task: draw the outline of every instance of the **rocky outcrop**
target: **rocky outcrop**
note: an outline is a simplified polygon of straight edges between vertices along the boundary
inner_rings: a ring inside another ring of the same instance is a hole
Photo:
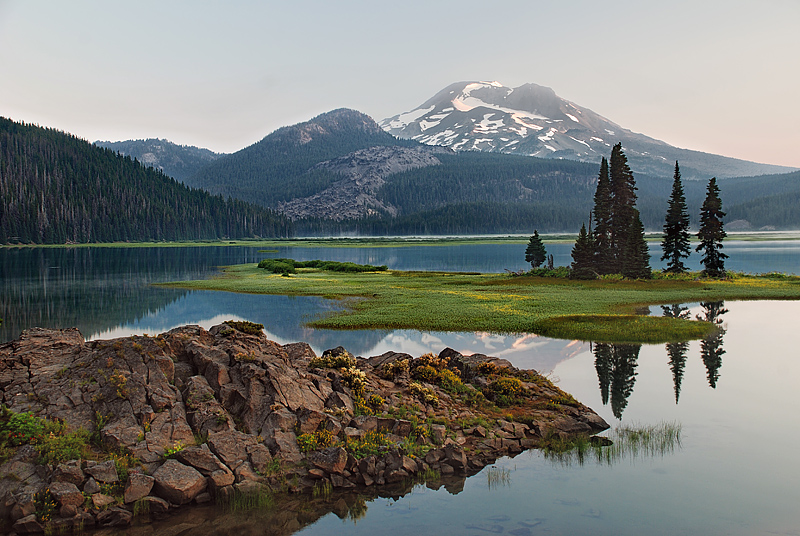
[[[91,430],[96,452],[89,460],[62,460],[52,465],[41,464],[39,453],[33,445],[22,445],[0,469],[0,514],[17,533],[44,529],[34,504],[45,492],[55,504],[50,527],[122,526],[130,523],[134,512],[164,513],[184,504],[230,500],[236,493],[298,492],[322,485],[334,490],[367,489],[396,485],[418,478],[468,476],[498,458],[538,446],[546,438],[595,433],[608,427],[601,418],[535,372],[517,370],[507,361],[480,355],[464,356],[451,349],[417,358],[405,354],[389,353],[367,359],[353,357],[340,347],[318,357],[304,342],[282,346],[259,335],[246,334],[224,323],[208,331],[196,326],[181,327],[156,337],[135,337],[86,343],[77,330],[28,330],[17,340],[0,345],[0,402],[15,413],[30,412],[42,419],[64,422],[67,430]],[[118,463],[103,452],[129,453],[137,462],[122,472]]]
[[[408,170],[442,164],[435,155],[450,153],[450,149],[425,147],[377,146],[356,151],[340,158],[319,163],[311,171],[323,169],[343,176],[342,180],[336,182],[327,188],[309,197],[299,198],[280,204],[279,210],[293,219],[308,217],[324,218],[338,221],[376,215],[398,216],[398,210],[393,206],[382,202],[376,194],[385,183],[388,176]]]

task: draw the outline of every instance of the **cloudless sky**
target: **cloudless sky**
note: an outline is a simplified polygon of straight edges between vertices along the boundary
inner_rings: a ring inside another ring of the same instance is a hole
[[[800,167],[800,2],[791,0],[570,1],[508,0],[497,2],[464,0],[176,1],[0,0],[0,116],[64,130],[94,142],[156,137],[230,153],[257,141],[274,130],[340,107],[356,108],[378,120],[415,108],[448,84],[464,80],[496,80],[511,88],[529,82],[551,87],[558,95],[590,109],[623,126],[677,146],[766,163]]]

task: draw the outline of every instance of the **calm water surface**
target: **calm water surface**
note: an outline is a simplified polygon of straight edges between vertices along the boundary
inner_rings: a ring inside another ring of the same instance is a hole
[[[184,249],[150,249],[0,250],[0,312],[2,341],[14,338],[26,327],[79,327],[87,338],[105,338],[144,332],[154,334],[188,322],[209,326],[233,317],[264,323],[269,337],[280,342],[309,341],[317,352],[340,344],[365,357],[392,350],[418,355],[446,347],[505,357],[518,366],[548,372],[558,385],[600,413],[611,424],[677,422],[682,425],[682,447],[674,453],[653,459],[623,460],[611,466],[592,464],[564,466],[533,452],[497,462],[509,471],[509,481],[491,488],[484,471],[451,490],[419,487],[406,496],[368,502],[366,512],[356,523],[330,514],[300,532],[304,534],[574,534],[800,534],[799,490],[800,466],[794,453],[800,437],[797,421],[800,405],[795,394],[800,376],[800,356],[792,332],[800,316],[800,302],[731,302],[665,311],[703,317],[712,316],[726,331],[716,339],[685,344],[615,347],[541,338],[531,334],[507,335],[405,331],[332,332],[305,328],[302,322],[337,307],[326,300],[163,289],[148,286],[154,282],[214,275],[220,265],[257,261],[266,256],[253,248],[188,248]],[[321,258],[388,265],[392,268],[494,272],[526,268],[520,260],[525,245],[340,249],[291,248],[274,255],[305,259]],[[796,242],[729,242],[726,246],[731,270],[800,272],[800,245]],[[559,265],[567,263],[571,244],[547,246]],[[259,533],[257,525],[245,532]],[[184,533],[194,530],[189,522]]]

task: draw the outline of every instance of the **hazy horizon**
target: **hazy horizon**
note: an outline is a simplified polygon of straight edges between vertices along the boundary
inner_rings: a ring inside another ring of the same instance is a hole
[[[379,120],[414,108],[448,85],[463,80],[495,80],[512,88],[529,82],[552,88],[559,96],[590,109],[626,128],[679,147],[758,162],[800,168],[800,107],[792,104],[800,89],[800,74],[793,68],[800,41],[795,25],[800,18],[800,4],[786,0],[759,2],[677,2],[653,5],[627,1],[606,5],[584,0],[563,4],[511,1],[492,9],[476,1],[388,4],[364,1],[279,3],[273,2],[239,2],[231,5],[205,1],[116,3],[0,0],[0,60],[5,76],[0,88],[0,116],[67,131],[90,141],[159,138],[227,153],[249,146],[279,127],[297,123],[337,108],[353,108]]]

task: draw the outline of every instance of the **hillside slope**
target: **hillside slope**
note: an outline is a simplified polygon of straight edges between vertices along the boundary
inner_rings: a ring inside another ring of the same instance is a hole
[[[292,225],[287,219],[268,210],[235,200],[227,200],[200,190],[189,188],[151,168],[147,168],[110,150],[96,147],[76,137],[62,132],[0,118],[0,243],[73,243],[131,241],[207,239],[262,236],[277,237],[291,235]]]
[[[212,152],[208,149],[175,144],[167,140],[155,139],[145,139],[147,140],[107,141],[95,141],[94,145],[109,149],[137,160],[147,167],[152,167],[177,180],[183,182],[204,167],[224,155]]]

